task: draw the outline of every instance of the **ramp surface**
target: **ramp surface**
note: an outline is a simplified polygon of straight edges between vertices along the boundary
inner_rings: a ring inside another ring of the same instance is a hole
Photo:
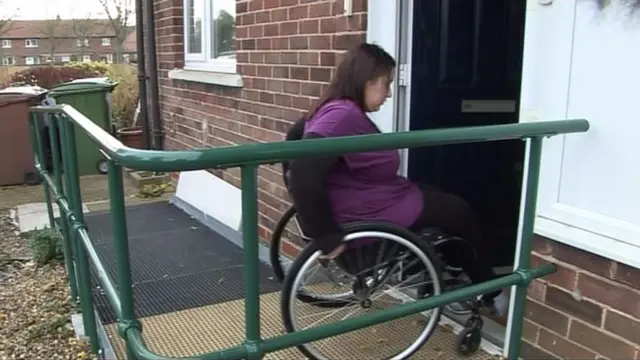
[[[127,207],[127,221],[136,313],[138,317],[145,317],[215,304],[244,298],[243,250],[242,249],[172,205],[164,202],[158,202]],[[117,282],[117,269],[110,212],[86,213],[85,221],[96,250],[110,276]],[[99,316],[105,325],[118,321],[92,269],[93,296]],[[260,293],[280,291],[280,284],[275,281],[270,267],[261,263]]]

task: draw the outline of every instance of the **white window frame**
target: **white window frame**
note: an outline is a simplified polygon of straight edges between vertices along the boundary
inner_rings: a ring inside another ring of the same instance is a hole
[[[63,55],[65,56],[61,56],[61,62],[66,63],[64,62],[69,62],[71,61],[71,57],[67,55]]]
[[[82,60],[82,62],[90,62],[91,60],[91,56],[89,55],[83,55]]]
[[[15,57],[11,56],[6,56],[2,58],[2,65],[5,66],[11,66],[15,65]],[[9,61],[10,60],[12,61]]]
[[[217,0],[192,0],[205,10],[202,17],[204,25],[202,28],[203,33],[201,37],[201,46],[202,52],[197,54],[188,52],[189,41],[188,30],[188,4],[189,0],[183,0],[183,18],[184,22],[183,31],[184,43],[185,69],[190,70],[200,70],[224,73],[229,73],[233,74],[237,73],[236,59],[222,58],[218,58],[214,59],[210,58],[213,49],[211,47],[211,24],[212,2]]]
[[[101,38],[101,46],[110,46],[111,44],[111,39],[109,38]]]
[[[26,39],[25,42],[25,47],[28,48],[37,48],[39,44],[37,39]]]
[[[2,42],[2,48],[10,48],[12,47],[12,43],[10,39],[3,39]]]
[[[28,56],[26,57],[25,58],[25,64],[28,65],[40,65],[41,61],[39,56]],[[30,59],[31,61],[31,62],[29,61]]]
[[[79,47],[88,47],[89,45],[89,39],[85,39],[87,38],[83,39],[76,39],[76,46]]]

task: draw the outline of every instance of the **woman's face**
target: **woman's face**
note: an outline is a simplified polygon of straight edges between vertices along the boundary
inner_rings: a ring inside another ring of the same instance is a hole
[[[366,86],[365,91],[365,95],[364,99],[367,112],[374,112],[379,110],[382,105],[383,105],[387,98],[391,97],[391,84],[393,81],[394,71],[391,71],[389,75],[382,76],[375,80],[369,81]]]

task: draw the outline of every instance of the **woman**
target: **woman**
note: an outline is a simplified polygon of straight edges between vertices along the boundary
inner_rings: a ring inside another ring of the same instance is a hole
[[[372,152],[346,154],[340,157],[298,159],[284,165],[285,180],[290,190],[305,233],[317,241],[320,248],[327,257],[334,258],[344,250],[343,235],[340,225],[349,222],[366,220],[391,222],[416,231],[429,227],[437,227],[448,234],[460,236],[474,243],[479,250],[476,254],[462,251],[456,252],[455,262],[460,264],[474,283],[484,282],[495,277],[491,264],[483,254],[484,243],[472,209],[463,199],[431,187],[417,185],[398,174],[400,159],[397,149]],[[396,64],[394,59],[379,46],[363,43],[349,50],[340,64],[326,93],[312,110],[302,119],[295,123],[287,135],[287,140],[348,136],[381,133],[365,113],[377,111],[391,94],[390,88]],[[505,313],[508,303],[505,295],[499,291],[484,296],[500,315]]]

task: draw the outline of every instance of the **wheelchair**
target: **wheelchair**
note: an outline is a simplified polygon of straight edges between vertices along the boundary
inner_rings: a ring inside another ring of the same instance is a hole
[[[425,229],[418,234],[390,223],[364,221],[351,223],[344,227],[346,250],[334,259],[325,258],[312,240],[304,235],[297,220],[295,207],[291,206],[277,223],[272,235],[270,247],[270,262],[277,280],[283,283],[281,311],[286,333],[304,330],[302,321],[308,318],[316,319],[308,327],[319,325],[321,320],[326,320],[331,316],[344,315],[338,321],[358,312],[370,312],[380,307],[376,303],[405,303],[466,286],[470,283],[460,268],[447,263],[443,250],[452,245],[465,246],[473,252],[473,246],[461,238],[447,235],[435,228]],[[457,315],[471,315],[456,339],[456,350],[460,356],[471,356],[479,349],[483,322],[479,310],[488,305],[478,298],[453,303],[418,314],[413,315],[411,331],[389,323],[408,320],[404,318],[377,325],[385,325],[389,334],[367,333],[367,328],[339,335],[354,338],[377,336],[390,344],[392,353],[381,356],[386,359],[408,359],[426,343],[438,326],[443,308]],[[331,345],[327,351],[319,351],[317,343],[332,343],[332,337],[297,347],[308,359],[330,359],[336,345]],[[372,345],[362,356],[369,358],[381,358],[380,346]],[[409,336],[407,332],[414,332],[415,340],[407,345],[399,345]],[[310,285],[304,288],[305,274],[311,270]],[[310,316],[298,316],[297,309],[311,311]],[[336,290],[337,294],[326,294],[330,290]]]

